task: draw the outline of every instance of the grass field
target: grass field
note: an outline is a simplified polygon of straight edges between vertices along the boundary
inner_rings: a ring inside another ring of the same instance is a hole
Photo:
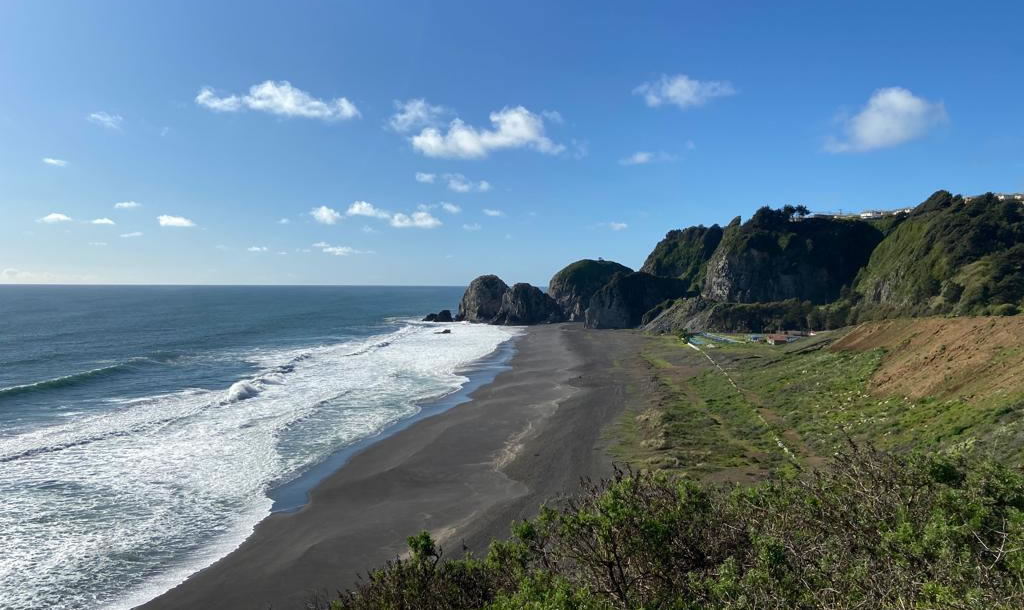
[[[988,318],[931,319],[872,322],[854,330],[844,329],[802,339],[785,346],[709,342],[698,351],[675,337],[650,337],[643,350],[628,410],[610,433],[615,458],[646,468],[666,470],[703,479],[747,482],[762,479],[780,467],[817,465],[849,439],[871,442],[882,449],[982,453],[1016,465],[1024,464],[1024,349],[1024,324],[1014,319]]]

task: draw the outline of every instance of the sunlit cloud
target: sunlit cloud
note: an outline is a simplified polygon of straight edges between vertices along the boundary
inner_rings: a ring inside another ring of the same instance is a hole
[[[418,134],[409,138],[413,148],[430,157],[453,158],[483,158],[493,151],[507,149],[529,148],[545,154],[558,154],[566,148],[552,141],[545,133],[544,117],[531,112],[523,106],[515,106],[490,113],[491,128],[476,128],[457,118],[450,122],[446,132],[436,127],[426,127]]]
[[[418,128],[436,125],[448,111],[442,106],[429,104],[424,98],[418,98],[402,102],[397,100],[393,103],[397,111],[389,118],[389,125],[394,131],[404,133]]]
[[[356,106],[345,97],[323,100],[293,86],[287,81],[274,81],[268,80],[250,87],[248,95],[240,96],[236,95],[218,96],[211,87],[203,87],[194,100],[199,105],[217,112],[235,112],[245,108],[281,116],[319,119],[327,121],[346,120],[361,116]]]
[[[930,129],[949,121],[943,103],[929,101],[914,95],[908,90],[900,87],[892,87],[876,90],[863,109],[854,116],[840,120],[844,133],[841,137],[828,137],[824,147],[827,152],[862,152],[894,146],[924,136]]]
[[[72,221],[71,217],[65,214],[61,213],[53,212],[43,217],[38,219],[38,222],[49,224],[59,223]]]
[[[658,80],[641,84],[633,90],[633,95],[641,95],[648,106],[657,107],[666,104],[672,104],[684,109],[703,105],[715,98],[730,96],[736,94],[736,90],[731,83],[724,81],[700,81],[683,74],[671,75],[662,75]]]
[[[168,215],[161,215],[157,217],[159,225],[163,227],[168,227],[187,228],[196,226],[193,221],[185,217]]]
[[[60,159],[52,158],[48,157],[44,157],[41,161],[45,164],[57,167],[65,167],[68,165],[68,161]]]
[[[322,204],[321,206],[314,208],[310,211],[310,214],[317,223],[328,225],[333,225],[342,219],[342,215],[335,210]]]

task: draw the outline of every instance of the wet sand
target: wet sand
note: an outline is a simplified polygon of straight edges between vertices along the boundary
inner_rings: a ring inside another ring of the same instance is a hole
[[[406,551],[405,537],[422,530],[432,531],[450,556],[459,556],[464,546],[482,554],[493,537],[507,537],[510,521],[533,516],[543,501],[576,490],[580,477],[602,478],[611,472],[611,460],[601,443],[601,429],[620,413],[625,401],[625,382],[618,362],[636,353],[641,336],[628,331],[591,331],[578,324],[532,327],[520,340],[508,369],[472,394],[470,401],[414,424],[366,448],[312,491],[309,504],[296,512],[274,514],[263,521],[237,550],[140,608],[151,610],[175,608],[300,609],[316,592],[332,594],[355,583],[359,575]]]

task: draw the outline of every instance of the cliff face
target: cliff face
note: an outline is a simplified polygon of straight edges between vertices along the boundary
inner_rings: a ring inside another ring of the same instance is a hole
[[[814,303],[826,303],[837,299],[843,286],[850,286],[859,270],[866,264],[873,250],[882,238],[882,232],[871,224],[857,220],[823,219],[791,219],[781,211],[762,208],[746,224],[728,227],[717,249],[708,262],[701,292],[702,296],[717,301],[748,303],[781,301],[789,299],[809,300]]]
[[[701,281],[708,261],[722,240],[723,229],[716,224],[710,227],[698,226],[680,230],[669,231],[649,255],[640,271],[659,276],[679,278],[688,284],[692,290],[699,291]]]
[[[562,309],[554,299],[539,289],[527,283],[517,283],[511,289],[504,293],[501,306],[492,323],[496,324],[517,325],[537,324],[561,322],[566,319]]]
[[[555,274],[551,279],[548,286],[548,293],[560,306],[569,320],[583,320],[585,311],[589,305],[591,297],[617,273],[631,273],[632,269],[611,261],[583,259],[570,264]]]
[[[510,325],[526,325],[559,322],[565,319],[563,311],[553,299],[539,289],[527,283],[517,283],[511,288],[496,275],[486,275],[478,277],[472,281],[461,299],[456,320],[480,323]]]
[[[501,308],[503,296],[509,289],[508,285],[496,275],[485,275],[475,278],[469,285],[460,302],[456,320],[461,321],[490,323],[498,314]]]
[[[674,278],[664,278],[641,272],[617,274],[604,286],[591,297],[590,304],[585,313],[585,325],[590,328],[633,328],[639,326],[645,313],[663,301],[680,297],[685,295],[688,287],[684,281]]]
[[[708,300],[702,297],[680,299],[659,311],[643,324],[643,330],[655,333],[678,333],[682,331],[697,332],[705,331],[718,332],[750,332],[755,333],[788,330],[807,330],[809,316],[816,307],[807,302],[795,300],[767,303],[723,303]]]

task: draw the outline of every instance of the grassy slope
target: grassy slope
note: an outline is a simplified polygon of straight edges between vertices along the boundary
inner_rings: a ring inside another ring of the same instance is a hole
[[[1024,433],[1019,424],[1024,405],[1024,318],[926,319],[870,322],[853,330],[832,331],[779,348],[760,344],[726,345],[703,349],[722,369],[712,366],[705,356],[673,338],[652,337],[644,353],[649,381],[646,387],[633,389],[633,403],[614,434],[616,457],[637,465],[717,480],[747,481],[761,479],[783,464],[816,465],[850,437],[892,449],[985,452],[1017,465],[1024,464]],[[777,446],[776,438],[792,452],[793,460]],[[729,382],[726,373],[736,382],[736,389]]]

